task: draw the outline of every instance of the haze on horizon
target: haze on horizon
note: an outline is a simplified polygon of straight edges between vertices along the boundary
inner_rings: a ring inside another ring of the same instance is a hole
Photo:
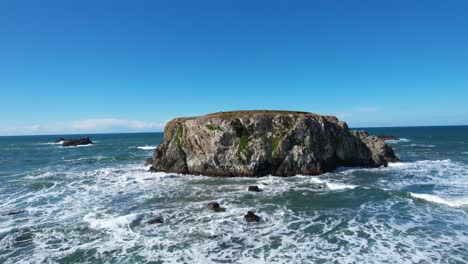
[[[200,115],[212,112],[246,109],[298,110],[338,116],[352,127],[442,125],[468,125],[468,1],[456,1],[298,1],[293,3],[282,1],[137,1],[31,1],[4,1],[0,3],[0,135],[162,131],[165,122],[175,117]]]

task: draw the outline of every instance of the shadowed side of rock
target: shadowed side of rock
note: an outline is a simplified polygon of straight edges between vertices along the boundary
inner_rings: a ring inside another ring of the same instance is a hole
[[[370,136],[364,131],[351,131],[345,123],[332,116],[323,116],[311,113],[280,111],[239,111],[210,114],[205,116],[189,118],[178,118],[171,121],[166,125],[164,139],[154,152],[151,170],[187,174],[197,174],[216,176],[261,176],[268,175],[289,176],[301,174],[306,175],[317,175],[333,170],[338,166],[368,166],[375,167],[385,165],[398,160],[390,146],[376,136]]]

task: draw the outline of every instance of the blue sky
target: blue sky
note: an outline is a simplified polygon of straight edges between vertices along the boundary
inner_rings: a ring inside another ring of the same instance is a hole
[[[289,109],[336,115],[353,126],[468,125],[468,1],[333,1],[98,1],[17,1],[0,2],[0,135],[146,131],[161,131],[164,123],[174,117],[198,115],[211,112],[241,109]]]

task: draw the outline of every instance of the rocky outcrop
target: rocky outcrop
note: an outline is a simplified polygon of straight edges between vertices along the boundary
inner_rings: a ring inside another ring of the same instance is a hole
[[[62,141],[63,142],[62,145],[64,147],[77,146],[82,145],[86,145],[93,144],[93,143],[88,136],[87,138],[71,139],[62,139],[64,138],[58,139],[58,142]]]
[[[164,223],[164,219],[162,217],[158,216],[158,217],[153,218],[147,221],[147,224],[157,224]]]
[[[260,190],[258,186],[248,186],[248,189],[247,190],[251,192],[260,192]]]
[[[171,121],[165,127],[163,143],[159,144],[154,153],[150,171],[158,171],[200,175],[219,176],[262,176],[267,175],[288,176],[301,174],[306,175],[316,175],[331,171],[340,166],[363,166],[378,167],[398,160],[390,146],[376,136],[370,136],[367,132],[350,130],[345,122],[340,121],[335,117],[303,112],[279,111],[238,111],[234,112],[224,112],[189,118],[178,118]]]
[[[213,211],[216,212],[225,212],[225,208],[220,207],[219,203],[215,202],[210,202],[208,205],[208,209]]]
[[[248,222],[259,222],[260,218],[256,215],[255,214],[254,212],[250,211],[249,210],[245,216],[244,214],[244,219]]]
[[[384,140],[399,140],[400,138],[395,136],[387,135],[377,135],[378,138]]]

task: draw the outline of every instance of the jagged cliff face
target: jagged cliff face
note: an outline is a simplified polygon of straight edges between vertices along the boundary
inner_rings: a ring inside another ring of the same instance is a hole
[[[345,123],[332,116],[322,116],[310,113],[278,111],[241,111],[237,112],[226,112],[191,118],[178,118],[171,121],[166,125],[164,139],[154,152],[151,170],[189,174],[197,174],[217,176],[261,176],[268,175],[289,176],[301,174],[306,175],[317,175],[333,170],[338,166],[381,166],[398,160],[391,147],[375,136],[369,136],[365,131],[350,131]]]

